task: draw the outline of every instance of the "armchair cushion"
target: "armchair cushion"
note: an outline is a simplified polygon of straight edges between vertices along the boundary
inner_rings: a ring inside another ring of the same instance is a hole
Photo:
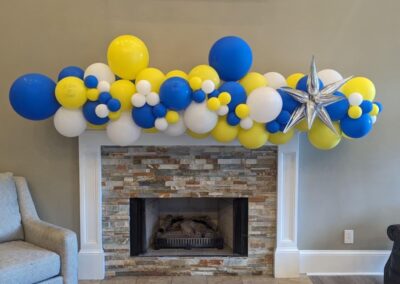
[[[9,241],[20,240],[24,238],[23,232],[23,228],[21,222],[21,217],[19,209],[18,201],[17,192],[15,184],[13,177],[11,173],[0,173],[0,236],[0,243]]]
[[[13,241],[0,244],[0,283],[37,283],[59,275],[60,271],[60,257],[55,253],[23,241]]]

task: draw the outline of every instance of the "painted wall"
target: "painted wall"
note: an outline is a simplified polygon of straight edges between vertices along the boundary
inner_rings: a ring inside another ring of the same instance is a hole
[[[374,131],[367,139],[351,143],[346,141],[330,153],[313,150],[303,136],[301,146],[299,245],[301,249],[388,249],[390,244],[385,235],[387,225],[400,222],[400,176],[397,172],[400,158],[396,119],[400,98],[398,93],[400,57],[400,19],[398,15],[400,2],[396,0],[375,1],[371,0],[311,0],[307,1],[285,0],[251,0],[247,1],[231,0],[154,0],[140,1],[126,0],[112,1],[108,0],[62,1],[43,0],[31,1],[14,0],[0,2],[0,107],[0,171],[8,170],[27,177],[40,215],[46,220],[79,231],[79,208],[77,140],[64,138],[57,134],[51,121],[29,122],[15,115],[8,102],[8,90],[14,79],[23,73],[38,72],[47,74],[54,78],[62,67],[73,64],[84,67],[94,62],[105,61],[107,44],[116,35],[128,33],[141,37],[149,46],[151,65],[166,71],[177,68],[188,70],[194,65],[207,62],[208,50],[214,41],[223,35],[234,34],[244,37],[252,46],[255,60],[253,69],[260,72],[277,71],[286,75],[299,71],[307,72],[309,61],[313,53],[317,58],[319,68],[333,67],[346,75],[361,74],[371,78],[376,84],[379,99],[386,105],[384,114],[380,117]],[[346,228],[355,229],[355,244],[343,246],[341,231]]]

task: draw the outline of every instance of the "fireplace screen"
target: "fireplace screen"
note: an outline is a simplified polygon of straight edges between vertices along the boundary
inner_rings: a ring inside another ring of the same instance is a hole
[[[157,256],[220,255],[243,256],[247,255],[248,211],[248,198],[166,198],[162,199],[156,198],[131,198],[130,203],[130,234],[131,256]]]

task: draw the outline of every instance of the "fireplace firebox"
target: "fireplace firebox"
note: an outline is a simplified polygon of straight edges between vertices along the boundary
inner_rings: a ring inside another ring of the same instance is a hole
[[[248,252],[248,198],[130,198],[130,256],[247,256]]]

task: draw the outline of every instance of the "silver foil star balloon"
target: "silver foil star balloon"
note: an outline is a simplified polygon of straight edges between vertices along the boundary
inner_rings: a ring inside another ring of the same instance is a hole
[[[352,76],[333,83],[326,86],[321,90],[320,89],[318,76],[314,56],[312,58],[310,69],[310,73],[307,80],[307,92],[300,90],[286,87],[281,89],[287,93],[300,103],[300,104],[294,111],[283,132],[286,133],[303,119],[307,120],[308,129],[310,130],[316,117],[318,116],[324,124],[330,128],[335,134],[338,134],[325,107],[346,98],[334,95],[334,93],[340,89],[344,84],[352,78]]]

